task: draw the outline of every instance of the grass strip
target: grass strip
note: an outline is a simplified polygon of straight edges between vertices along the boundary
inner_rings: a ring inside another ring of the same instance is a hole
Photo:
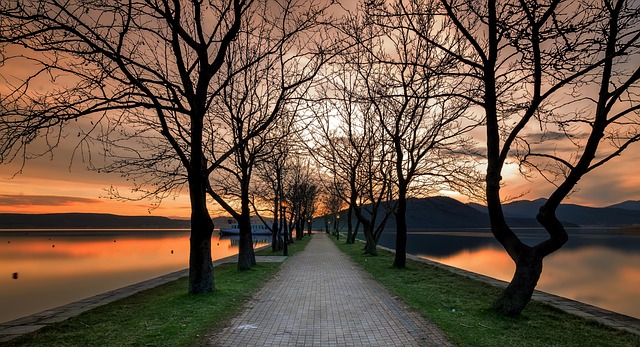
[[[1,344],[3,346],[183,346],[192,345],[204,337],[206,333],[224,327],[227,321],[238,313],[248,299],[269,279],[277,272],[282,263],[260,263],[247,271],[236,271],[236,264],[223,264],[215,268],[216,292],[208,294],[193,295],[187,293],[188,279],[185,277],[133,295],[86,312],[79,315]],[[290,255],[302,250],[311,238],[310,236],[289,246]],[[257,252],[262,255],[278,255],[269,250]]]
[[[336,241],[338,247],[408,305],[441,328],[450,340],[460,346],[640,346],[640,335],[608,327],[591,320],[572,315],[540,302],[532,301],[518,318],[511,318],[500,315],[488,309],[491,303],[499,293],[499,288],[461,276],[427,264],[408,260],[406,269],[397,269],[392,266],[394,254],[380,248],[376,257],[363,254],[363,244],[359,242],[351,245]]]

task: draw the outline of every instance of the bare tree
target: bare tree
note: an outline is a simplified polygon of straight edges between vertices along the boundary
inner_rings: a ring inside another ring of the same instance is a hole
[[[296,231],[296,239],[301,240],[304,235],[304,227],[307,220],[312,218],[312,214],[318,193],[318,185],[314,183],[314,178],[310,168],[310,162],[309,158],[295,157],[289,163],[289,168],[285,183],[285,195],[289,202],[294,227]]]
[[[338,230],[340,212],[343,210],[344,202],[341,196],[339,191],[339,187],[334,187],[328,186],[328,189],[326,189],[323,201],[324,209],[324,214],[326,233],[331,233],[336,234]]]
[[[460,182],[478,181],[473,167],[475,163],[467,154],[473,143],[464,135],[475,128],[477,123],[466,117],[469,101],[453,97],[452,90],[456,89],[455,80],[448,79],[448,74],[456,65],[456,60],[449,56],[440,54],[438,47],[420,38],[406,24],[407,17],[393,15],[385,16],[370,16],[365,9],[363,25],[379,27],[373,30],[366,30],[357,25],[352,28],[352,36],[364,32],[374,32],[378,37],[360,39],[365,55],[366,65],[358,70],[366,87],[366,95],[361,96],[368,100],[394,150],[393,162],[397,181],[396,238],[394,266],[402,268],[406,263],[407,226],[406,220],[407,198],[413,185],[420,191],[436,191],[451,187],[461,186]],[[423,34],[431,36],[444,29],[432,21],[422,25]],[[420,185],[416,185],[416,179],[420,179]],[[357,19],[350,22],[357,23]]]
[[[280,211],[281,211],[281,205],[284,200],[283,183],[288,167],[288,159],[292,151],[292,144],[289,139],[292,135],[292,130],[294,117],[289,117],[292,121],[286,121],[286,117],[281,117],[277,126],[273,133],[277,133],[276,140],[273,144],[264,160],[258,163],[257,169],[259,181],[257,183],[257,192],[259,203],[271,206],[269,213],[273,216],[273,222],[271,226],[272,236],[272,252],[283,250],[284,244]]]
[[[328,5],[324,4],[302,7],[295,1],[283,2],[284,12],[275,12],[268,2],[260,9],[261,17],[246,23],[247,31],[241,32],[230,48],[229,55],[234,56],[235,60],[227,59],[228,77],[219,81],[222,86],[220,96],[211,104],[212,123],[219,122],[223,125],[211,137],[210,147],[215,161],[221,163],[216,169],[224,171],[216,176],[218,183],[214,182],[208,194],[238,221],[240,233],[238,269],[248,269],[255,264],[251,231],[251,209],[250,188],[253,171],[257,163],[266,157],[271,147],[267,136],[259,136],[272,130],[277,124],[276,119],[287,111],[295,115],[298,111],[299,100],[305,95],[315,77],[328,56],[324,54],[322,31],[323,16]],[[235,191],[239,203],[238,210],[226,201],[224,195]],[[227,159],[223,156],[230,151],[234,154]],[[219,133],[225,129],[229,133]]]
[[[12,90],[1,96],[0,134],[2,139],[0,149],[1,161],[24,160],[41,150],[30,146],[37,137],[46,136],[49,147],[45,151],[52,152],[67,135],[70,128],[78,132],[82,149],[95,140],[104,145],[104,155],[114,154],[114,163],[104,169],[132,175],[140,180],[135,187],[142,197],[157,196],[188,186],[191,205],[191,219],[189,293],[206,293],[214,290],[210,243],[213,226],[206,204],[207,177],[210,171],[203,148],[205,120],[209,105],[217,92],[211,81],[224,70],[229,46],[241,30],[243,17],[249,16],[254,1],[236,0],[203,3],[199,1],[116,1],[100,2],[39,0],[35,1],[4,1],[0,7],[2,25],[0,29],[1,65],[29,62],[35,68],[27,77],[4,81]],[[36,83],[52,83],[53,88],[40,92],[32,87]],[[72,126],[77,121],[79,129]]]
[[[486,119],[487,155],[486,198],[493,233],[516,264],[516,271],[510,283],[493,304],[494,310],[512,316],[519,315],[529,301],[540,276],[543,258],[561,248],[568,239],[567,232],[556,216],[557,207],[575,187],[581,177],[619,155],[638,139],[639,109],[638,86],[640,66],[630,58],[638,55],[640,32],[638,2],[599,0],[571,1],[552,0],[543,2],[509,1],[498,3],[492,1],[441,1],[436,2],[412,1],[402,11],[410,21],[410,28],[421,34],[421,38],[438,46],[442,52],[458,60],[464,68],[451,72],[468,84],[460,96],[483,108]],[[524,244],[506,222],[502,211],[500,190],[504,165],[512,156],[519,156],[522,162],[544,174],[549,173],[547,169],[556,167],[555,190],[539,211],[537,219],[549,234],[548,239],[534,246]],[[437,13],[443,14],[443,25],[451,29],[432,37],[421,30],[419,25]],[[562,137],[577,145],[576,149],[566,156],[549,146],[539,146],[542,140],[554,140]],[[538,135],[530,133],[536,126]]]
[[[377,244],[388,220],[396,211],[397,201],[393,201],[395,181],[396,181],[394,164],[392,160],[393,150],[393,144],[384,139],[384,131],[374,118],[369,121],[376,125],[369,128],[373,132],[367,136],[371,139],[371,146],[366,147],[363,163],[358,169],[358,185],[362,187],[360,195],[353,211],[358,220],[362,225],[365,238],[364,254],[377,255]],[[372,111],[370,117],[376,117]]]
[[[342,200],[348,206],[347,219],[349,230],[347,242],[353,244],[355,236],[352,232],[351,212],[355,215],[358,221],[362,225],[366,240],[365,252],[373,255],[377,254],[376,247],[378,240],[386,222],[395,209],[391,206],[387,206],[392,194],[394,176],[392,163],[390,159],[392,152],[392,147],[390,142],[384,140],[384,134],[371,109],[366,103],[361,103],[357,112],[349,112],[343,113],[340,123],[335,131],[325,133],[324,144],[321,149],[316,151],[316,156],[331,174],[332,181],[328,189],[334,195]],[[378,218],[382,211],[382,220]]]
[[[394,211],[392,200],[395,175],[391,159],[393,152],[393,145],[386,138],[376,112],[376,99],[369,98],[367,92],[368,80],[380,75],[380,65],[371,64],[371,59],[366,61],[367,47],[376,37],[370,26],[359,26],[360,19],[354,17],[347,20],[341,30],[352,44],[331,64],[331,68],[326,73],[326,82],[323,88],[319,90],[320,106],[316,109],[319,128],[315,131],[324,135],[316,138],[315,148],[310,149],[319,163],[329,171],[333,180],[329,190],[336,192],[349,207],[346,214],[348,230],[347,243],[353,243],[355,239],[352,216],[356,217],[358,224],[362,224],[366,240],[365,252],[375,256],[377,242],[388,219]]]
[[[359,84],[356,78],[357,74],[339,62],[335,62],[329,67],[333,70],[330,74],[331,78],[327,78],[323,87],[318,90],[319,101],[315,110],[316,121],[313,131],[315,135],[309,143],[308,152],[331,178],[323,180],[324,191],[334,194],[350,207],[347,216],[347,243],[354,243],[352,220],[352,210],[356,203],[359,188],[356,183],[358,167],[362,164],[366,139],[359,132],[360,126],[357,122],[359,110],[359,104],[351,90]]]
[[[40,135],[46,136],[50,145],[47,151],[53,151],[69,129],[78,130],[81,151],[93,143],[100,144],[101,153],[109,162],[101,170],[121,173],[135,180],[134,189],[138,198],[163,197],[188,187],[192,212],[191,218],[190,293],[202,293],[214,290],[210,245],[213,226],[207,207],[207,192],[211,193],[209,175],[268,127],[269,121],[252,128],[223,152],[212,149],[218,142],[220,122],[213,121],[219,114],[218,101],[233,99],[230,83],[263,67],[266,57],[278,56],[274,64],[279,67],[280,81],[278,88],[286,97],[276,97],[278,108],[294,88],[302,84],[317,71],[318,60],[308,55],[300,66],[304,52],[293,49],[311,42],[319,17],[324,15],[325,5],[304,6],[293,0],[274,3],[265,0],[195,1],[161,1],[65,2],[43,0],[30,2],[16,1],[3,2],[0,7],[2,63],[25,61],[37,64],[37,69],[21,80],[6,81],[13,89],[2,96],[0,130],[3,136],[0,152],[3,161],[28,158],[32,153],[30,144]],[[32,87],[34,81],[54,81],[52,90],[40,93]],[[249,42],[266,45],[257,51],[240,52],[236,47]],[[26,48],[27,52],[16,50],[18,46]],[[319,47],[310,45],[307,53]],[[79,119],[79,126],[69,125]],[[245,260],[245,247],[240,254]]]

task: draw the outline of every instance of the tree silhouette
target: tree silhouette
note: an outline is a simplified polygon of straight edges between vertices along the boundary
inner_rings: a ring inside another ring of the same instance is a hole
[[[370,101],[377,119],[393,147],[392,161],[395,171],[397,207],[395,211],[396,235],[394,266],[402,268],[406,263],[407,225],[406,219],[407,197],[413,192],[423,196],[440,190],[475,185],[479,188],[474,159],[468,155],[474,145],[467,134],[476,127],[477,122],[468,118],[469,101],[454,97],[455,81],[448,78],[449,72],[456,68],[456,60],[440,53],[438,47],[420,38],[413,30],[407,27],[406,17],[395,15],[380,16],[376,10],[365,13],[364,25],[373,26],[379,28],[368,31],[376,33],[377,38],[360,40],[364,48],[366,65],[373,68],[359,68],[367,92],[362,97]],[[422,34],[432,36],[445,29],[432,21],[422,24]],[[367,30],[355,29],[352,34],[367,32]]]
[[[321,92],[321,106],[316,109],[318,121],[316,132],[324,136],[316,136],[314,146],[310,151],[320,165],[329,172],[331,181],[325,187],[330,193],[331,197],[339,197],[348,207],[347,219],[348,231],[347,243],[353,243],[355,238],[352,227],[352,212],[362,225],[366,241],[365,253],[376,255],[376,245],[387,219],[393,212],[393,208],[380,209],[389,203],[393,187],[394,171],[390,158],[392,151],[391,143],[385,140],[383,129],[378,121],[371,102],[360,96],[366,94],[364,82],[358,71],[359,61],[356,54],[349,54],[340,58],[340,62],[332,64],[336,71],[331,73],[330,81]]]
[[[210,126],[217,132],[209,134],[209,142],[204,145],[212,152],[214,174],[209,195],[237,220],[240,231],[238,269],[245,270],[255,264],[251,231],[251,205],[250,190],[255,168],[259,162],[265,160],[279,136],[276,127],[280,125],[277,120],[287,113],[292,113],[286,118],[294,119],[303,99],[313,85],[313,81],[323,65],[329,57],[330,47],[321,35],[327,33],[322,31],[326,4],[300,6],[294,1],[287,1],[284,11],[274,13],[267,1],[258,8],[259,18],[246,18],[245,31],[241,32],[230,46],[226,62],[228,75],[219,78],[220,92],[210,106],[211,122],[220,126]],[[231,203],[225,197],[238,201],[238,207]]]
[[[486,198],[493,233],[516,264],[516,271],[510,283],[493,304],[495,310],[510,316],[519,315],[529,301],[540,276],[543,258],[561,248],[568,239],[566,231],[556,216],[556,209],[584,175],[612,159],[638,140],[639,109],[638,86],[640,67],[631,57],[637,56],[640,33],[637,3],[630,1],[567,1],[553,0],[540,2],[518,1],[414,1],[406,5],[398,2],[412,29],[425,40],[439,47],[441,52],[460,62],[460,68],[450,74],[464,82],[466,86],[457,93],[459,97],[469,100],[484,111],[486,126],[487,171],[486,180]],[[502,209],[501,185],[503,168],[509,158],[519,158],[522,163],[544,174],[556,174],[555,189],[536,217],[549,235],[548,239],[534,246],[524,244],[506,222]],[[450,30],[431,36],[421,30],[420,24],[436,16]],[[548,145],[548,141],[564,138],[577,145],[574,151],[565,156]]]
[[[269,148],[266,157],[260,162],[256,168],[259,180],[256,185],[256,192],[258,203],[271,206],[269,213],[273,216],[273,222],[271,226],[272,238],[272,251],[275,252],[281,250],[285,247],[282,230],[284,228],[280,222],[281,217],[280,212],[282,207],[282,203],[285,199],[283,189],[285,177],[287,175],[289,158],[292,154],[293,150],[293,145],[290,138],[293,137],[293,127],[295,119],[293,114],[288,113],[290,117],[280,117],[275,131],[271,133],[274,140]]]
[[[65,136],[70,122],[89,118],[93,125],[79,130],[83,140],[96,139],[105,143],[105,154],[114,154],[115,163],[106,167],[106,171],[140,172],[136,177],[143,178],[152,175],[157,183],[149,191],[138,186],[143,196],[153,196],[187,184],[191,203],[191,220],[189,293],[206,293],[214,290],[210,243],[213,225],[206,206],[206,193],[208,169],[203,151],[204,120],[213,94],[211,79],[223,70],[228,47],[241,29],[241,21],[254,1],[238,1],[204,4],[200,2],[160,1],[64,2],[43,0],[26,2],[14,1],[3,2],[0,9],[3,24],[0,36],[4,64],[14,59],[35,63],[35,70],[25,78],[12,84],[13,90],[2,96],[2,116],[0,123],[2,142],[0,153],[3,161],[27,157],[31,149],[29,145],[39,136],[46,136],[52,151]],[[54,89],[41,93],[33,88],[33,82],[42,79],[56,83]],[[16,46],[26,47],[26,52],[13,54]]]
[[[284,53],[298,31],[313,25],[325,6],[301,6],[297,1],[287,1],[271,6],[263,0],[197,1],[112,1],[100,2],[39,0],[2,2],[0,9],[2,24],[0,30],[1,64],[31,64],[35,68],[26,76],[5,79],[9,90],[0,96],[0,161],[25,160],[34,155],[42,154],[36,146],[31,146],[38,137],[45,137],[49,147],[44,150],[51,153],[71,131],[78,133],[80,150],[97,143],[101,155],[109,160],[100,170],[120,173],[132,179],[138,198],[157,197],[161,198],[188,188],[191,208],[189,293],[205,293],[215,290],[211,252],[212,223],[207,206],[210,173],[264,128],[247,135],[224,153],[210,151],[211,138],[215,136],[212,107],[231,80],[244,70],[254,66],[262,55],[254,56],[255,60],[243,60],[245,66],[226,64],[236,58],[229,49],[236,39],[265,33],[249,33],[251,23],[273,20],[274,27],[267,52]],[[36,85],[43,82],[53,87],[40,92]]]

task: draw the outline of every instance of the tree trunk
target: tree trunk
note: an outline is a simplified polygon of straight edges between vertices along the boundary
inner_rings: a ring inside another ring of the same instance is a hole
[[[396,214],[396,249],[393,266],[397,268],[404,268],[406,265],[406,256],[407,234],[406,211],[407,207],[406,194],[406,188],[402,186],[399,189],[399,193]]]
[[[349,206],[347,213],[347,228],[348,226],[347,234],[347,238],[346,243],[349,244],[353,244],[355,241],[353,235],[353,220],[352,211],[353,207]]]
[[[208,293],[215,291],[214,278],[214,272],[211,254],[211,239],[214,226],[207,209],[206,204],[206,195],[205,186],[200,175],[190,175],[189,180],[189,191],[191,203],[191,223],[190,246],[189,269],[189,293],[194,294]]]
[[[294,223],[293,219],[290,219],[287,223],[288,226],[286,230],[287,230],[287,235],[288,243],[290,244],[294,243],[293,232],[295,226]]]
[[[373,233],[372,227],[373,227],[372,223],[365,219],[365,220],[362,221],[364,232],[366,242],[365,245],[364,250],[365,254],[368,254],[373,256],[377,256],[377,245],[374,238]]]
[[[302,219],[302,215],[301,213],[300,218],[296,223],[296,239],[298,240],[302,240],[304,235],[304,220]]]
[[[239,232],[239,245],[238,262],[237,266],[238,270],[248,270],[254,265],[256,265],[255,254],[253,248],[253,240],[251,222],[251,218],[249,194],[249,175],[243,172],[243,180],[241,190],[241,210],[240,219],[238,220]]]
[[[272,227],[272,252],[276,252],[279,250],[278,241],[278,222],[279,214],[278,216],[279,204],[279,199],[276,197],[274,200],[274,217]]]
[[[282,217],[281,224],[281,228],[283,235],[283,254],[284,256],[288,256],[288,243],[289,245],[288,236],[288,231],[286,217],[285,219],[286,213],[286,207],[282,207],[281,214],[281,219]]]
[[[249,270],[255,263],[255,255],[253,251],[253,244],[251,230],[251,223],[250,216],[246,216],[243,214],[238,222],[240,232],[239,237],[239,248],[237,268],[239,270]]]
[[[365,254],[368,254],[373,256],[377,256],[377,245],[373,237],[370,232],[365,232],[365,237],[366,241],[364,249]]]
[[[507,316],[515,317],[520,314],[530,300],[540,277],[542,271],[543,257],[538,256],[532,248],[525,251],[521,252],[520,256],[516,262],[516,269],[513,278],[507,287],[492,304],[492,309]]]
[[[351,236],[351,244],[354,244],[358,234],[360,226],[360,221],[356,219],[356,225],[353,232]]]
[[[253,248],[253,239],[251,223],[251,215],[249,193],[250,177],[250,164],[242,160],[240,167],[241,167],[241,188],[240,196],[241,210],[240,217],[238,221],[239,231],[239,245],[238,262],[237,266],[238,270],[247,270],[256,264],[255,256]]]

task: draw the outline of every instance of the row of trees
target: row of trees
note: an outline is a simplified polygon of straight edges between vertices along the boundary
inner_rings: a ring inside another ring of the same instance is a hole
[[[326,12],[331,3],[304,4],[300,1],[231,0],[227,1],[135,0],[100,2],[42,0],[4,2],[0,5],[2,66],[27,65],[33,67],[22,76],[11,77],[3,71],[5,86],[1,98],[1,161],[22,160],[52,152],[70,132],[79,133],[79,148],[93,148],[105,161],[97,162],[95,154],[83,152],[91,166],[103,171],[120,173],[134,181],[133,196],[114,194],[122,198],[168,197],[188,187],[191,207],[191,219],[189,293],[206,293],[214,290],[211,244],[213,227],[206,200],[213,199],[238,221],[241,229],[238,269],[249,269],[255,262],[251,240],[249,191],[254,168],[277,143],[277,136],[271,131],[286,114],[296,114],[322,66],[336,51],[324,28],[329,19]],[[45,137],[46,146],[31,145],[40,137]],[[50,88],[34,88],[34,84],[44,84]]]
[[[556,209],[584,175],[612,159],[640,139],[637,55],[640,30],[637,3],[623,0],[472,1],[448,0],[367,1],[341,18],[330,17],[334,3],[309,3],[292,0],[237,0],[217,2],[150,0],[86,3],[41,1],[9,1],[0,5],[1,62],[8,66],[15,62],[34,62],[34,69],[23,77],[7,78],[0,99],[0,159],[4,162],[52,152],[70,132],[79,132],[81,148],[98,142],[104,163],[99,170],[118,172],[134,180],[138,198],[171,196],[188,186],[191,205],[190,293],[202,293],[214,290],[210,243],[213,228],[206,200],[214,201],[238,221],[241,229],[238,269],[248,269],[255,263],[250,232],[251,214],[273,217],[273,250],[285,249],[294,229],[300,238],[314,215],[347,212],[347,242],[353,243],[360,225],[366,240],[365,253],[375,254],[378,237],[394,213],[397,233],[394,267],[406,266],[406,199],[448,189],[486,200],[493,233],[517,265],[514,278],[492,307],[506,315],[518,315],[531,297],[542,270],[542,259],[564,245],[568,234],[555,216]],[[509,160],[518,161],[524,173],[538,173],[557,186],[536,218],[549,234],[549,239],[535,246],[526,246],[506,223],[501,207],[502,171]],[[42,82],[56,82],[42,92],[32,86]],[[46,148],[32,146],[42,135],[48,139]],[[484,139],[477,137],[478,129],[485,129]],[[324,205],[315,204],[322,194]]]
[[[458,86],[446,76],[455,66],[449,58],[438,53],[436,46],[425,42],[403,25],[404,17],[376,16],[370,7],[366,7],[349,17],[341,27],[341,33],[351,44],[349,49],[330,64],[328,81],[318,93],[322,103],[315,108],[319,114],[316,133],[322,134],[313,150],[316,159],[333,177],[332,188],[348,207],[347,219],[348,233],[347,242],[353,242],[353,215],[362,226],[366,240],[365,253],[375,255],[377,242],[390,214],[395,214],[397,236],[395,266],[404,268],[406,260],[406,202],[409,195],[429,195],[444,189],[453,189],[467,193],[476,193],[478,186],[474,143],[467,134],[478,125],[478,120],[468,112],[471,103],[467,100],[456,98],[452,91]]]
[[[639,53],[640,13],[637,2],[600,0],[568,1],[522,1],[412,0],[408,1],[365,1],[358,15],[350,19],[344,32],[357,44],[339,73],[352,70],[331,89],[339,91],[337,113],[345,126],[329,136],[338,138],[327,163],[342,162],[339,190],[346,186],[350,196],[343,198],[364,226],[365,234],[376,217],[374,212],[368,220],[360,216],[357,199],[362,196],[374,208],[380,200],[368,193],[373,185],[376,193],[396,198],[397,239],[394,266],[405,266],[406,225],[404,215],[406,194],[415,178],[433,189],[445,185],[468,195],[475,194],[473,160],[479,153],[486,170],[483,186],[493,234],[517,265],[511,282],[493,304],[495,310],[510,316],[518,315],[529,301],[541,274],[543,258],[562,247],[569,237],[556,215],[557,207],[574,189],[583,176],[614,158],[640,139]],[[548,239],[534,246],[527,246],[508,225],[502,211],[503,170],[508,160],[517,160],[524,174],[539,173],[556,187],[536,217],[549,235]],[[480,147],[464,136],[478,125],[485,128],[485,137]],[[362,172],[362,162],[369,168],[378,165],[372,172]],[[394,184],[392,189],[381,183],[390,177]],[[385,163],[393,163],[395,171],[389,171]],[[424,185],[412,185],[422,194]],[[375,155],[369,146],[376,142]]]
[[[566,231],[556,216],[557,207],[572,191],[583,176],[618,155],[631,144],[640,140],[640,101],[638,97],[640,73],[638,62],[640,30],[638,2],[629,1],[564,1],[474,2],[445,0],[438,2],[413,1],[407,6],[398,1],[394,12],[382,11],[382,16],[398,14],[407,19],[407,26],[424,40],[439,47],[441,53],[456,61],[458,68],[454,71],[466,83],[457,96],[468,100],[483,110],[486,135],[486,199],[493,233],[516,264],[515,276],[493,305],[494,309],[507,315],[518,315],[529,301],[540,276],[543,258],[561,248],[568,238]],[[549,234],[548,239],[534,246],[525,245],[508,225],[502,212],[500,190],[504,165],[510,156],[517,157],[523,167],[554,174],[552,182],[556,187],[538,213],[537,220]],[[422,28],[425,8],[442,14],[447,35],[428,35]],[[549,150],[549,141],[563,139],[561,143],[574,145],[570,151]]]

